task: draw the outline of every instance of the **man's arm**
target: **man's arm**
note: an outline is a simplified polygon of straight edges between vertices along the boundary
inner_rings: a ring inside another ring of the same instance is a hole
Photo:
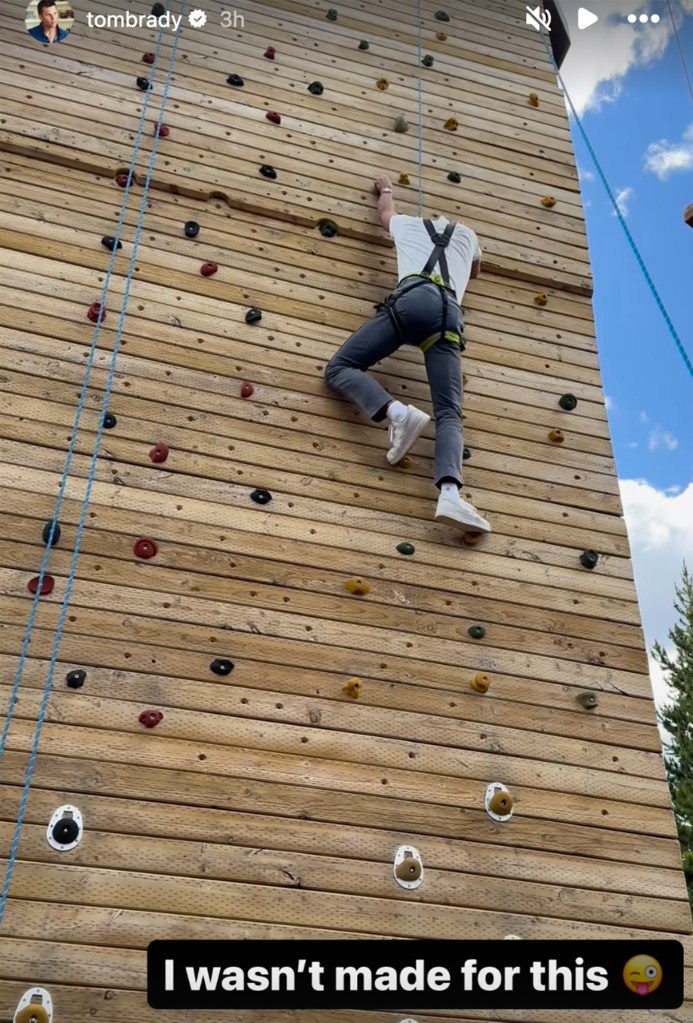
[[[392,183],[389,177],[384,175],[379,178],[374,184],[374,190],[379,197],[378,202],[378,215],[380,222],[385,229],[389,231],[390,220],[395,213]]]

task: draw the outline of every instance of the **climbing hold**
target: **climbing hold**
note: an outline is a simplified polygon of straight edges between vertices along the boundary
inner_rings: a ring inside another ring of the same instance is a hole
[[[69,805],[63,805],[53,813],[47,827],[46,838],[49,844],[53,849],[63,852],[70,851],[80,842],[83,829],[83,825],[81,813],[76,807]]]
[[[163,713],[157,710],[148,710],[141,713],[138,718],[139,722],[146,728],[155,728],[163,719]]]
[[[324,87],[322,83],[318,81],[314,81],[308,85],[308,91],[312,94],[318,96],[322,95],[324,91]]]
[[[155,54],[150,52],[145,52],[142,57],[142,62],[150,65],[154,63],[155,58]]]
[[[100,243],[110,251],[114,251],[114,248],[121,249],[123,244],[118,240],[111,236],[103,236]]]
[[[252,307],[245,313],[245,319],[246,323],[250,324],[258,322],[262,319],[262,312],[256,307]]]
[[[132,184],[132,177],[127,173],[120,173],[115,176],[115,181],[118,186],[125,188],[128,184]]]
[[[160,17],[166,14],[166,9],[163,3],[157,2],[152,6],[151,12],[155,17]]]
[[[271,494],[268,490],[257,488],[250,495],[251,499],[256,503],[262,505],[268,504],[273,499]]]
[[[50,539],[50,545],[52,548],[59,542],[61,533],[60,524],[55,520],[51,520],[45,524],[42,534],[42,538],[44,543],[48,544]],[[51,540],[51,531],[53,531],[53,535]]]
[[[485,808],[490,817],[497,821],[503,821],[507,820],[512,816],[513,804],[512,796],[506,787],[500,783],[490,783],[486,790],[485,803]]]
[[[540,293],[535,295],[534,300],[535,304],[542,307],[547,305],[548,301],[548,297],[545,293]]]
[[[267,59],[274,60],[276,55],[276,49],[270,46],[265,51],[264,55]]]
[[[533,107],[539,107],[539,97],[535,92],[530,92],[528,96],[528,103]]]
[[[484,638],[486,634],[486,629],[481,625],[473,625],[468,630],[468,634],[472,639],[478,640]]]
[[[399,115],[394,122],[394,131],[400,133],[405,133],[409,131],[409,127],[408,123],[402,115]]]
[[[436,12],[434,16],[436,20],[443,22],[449,22],[450,20],[449,15],[444,11],[440,10]]]
[[[40,595],[48,595],[53,591],[55,582],[52,576],[46,575],[45,574],[41,586]],[[36,594],[39,582],[39,578],[38,576],[31,579],[28,584],[28,589],[32,594]]]
[[[81,669],[76,669],[66,674],[66,682],[69,688],[77,689],[82,687],[86,678],[86,672]]]
[[[213,276],[218,270],[218,265],[213,262],[207,262],[201,265],[200,271],[201,275],[205,277]]]
[[[321,219],[318,223],[318,227],[322,235],[326,237],[335,237],[338,233],[338,228],[336,223],[329,219]]]
[[[448,172],[448,180],[454,183],[460,183],[462,179],[460,173],[455,171]]]
[[[586,709],[590,710],[596,708],[598,705],[598,699],[596,693],[592,692],[584,692],[576,695],[576,701]]]
[[[409,455],[404,455],[397,464],[397,468],[407,469],[412,468],[415,463],[413,459]]]
[[[136,80],[137,87],[142,91],[148,91],[151,87],[151,82],[147,78],[139,76]]]
[[[368,50],[369,48],[369,42],[365,40],[361,40],[358,47],[361,50]]]
[[[448,34],[443,31],[438,31],[436,34],[436,39],[440,41],[446,41],[448,37],[447,35]]]
[[[512,934],[509,934],[504,936],[504,940],[522,940],[521,936],[516,935]]]
[[[279,113],[275,111],[268,111],[266,114],[266,119],[271,122],[280,125],[281,123],[281,117]]]
[[[569,393],[561,396],[558,403],[563,410],[570,411],[575,409],[578,402],[576,397]]]
[[[478,545],[487,534],[483,532],[463,532],[462,539],[464,544],[470,546]]]
[[[455,118],[450,118],[445,122],[444,129],[451,131],[456,131],[459,126],[458,122]]]
[[[196,222],[191,220],[185,223],[184,228],[184,232],[187,238],[193,238],[197,237],[200,229],[200,225]]]
[[[376,87],[381,91],[386,91],[389,87],[389,81],[385,78],[381,78],[376,81]]]
[[[491,680],[489,674],[482,672],[475,673],[475,675],[471,683],[471,688],[475,691],[481,693],[486,693],[491,685]]]
[[[226,81],[230,85],[238,87],[244,87],[244,80],[241,76],[236,73],[233,73],[228,76]]]
[[[341,689],[348,696],[353,699],[358,699],[363,691],[363,684],[361,680],[357,678],[350,678]]]
[[[47,990],[39,987],[35,987],[26,991],[19,1000],[13,1018],[13,1023],[53,1023],[53,1008],[51,996]]]
[[[117,420],[116,416],[111,413],[105,413],[103,421],[103,429],[110,429],[114,428],[117,424]]]
[[[421,62],[423,66],[428,67],[432,67],[434,64],[434,57],[431,55],[426,55],[422,57]]]
[[[552,442],[557,443],[563,443],[565,439],[564,433],[559,429],[552,429],[549,433],[549,438]]]
[[[394,857],[393,870],[394,876],[398,884],[405,889],[417,889],[423,881],[423,864],[418,850],[412,846],[404,845],[399,847]]]
[[[160,137],[167,137],[170,133],[170,128],[166,124],[160,123],[155,126],[154,133]]]
[[[250,397],[254,393],[254,389],[252,384],[248,382],[243,382],[241,386],[240,392],[241,398],[246,398]]]
[[[583,566],[588,569],[591,570],[595,568],[598,562],[599,557],[598,552],[592,549],[586,549],[580,556],[580,561]]]
[[[157,463],[163,463],[167,460],[169,453],[169,449],[167,445],[163,443],[157,443],[149,452],[149,456],[152,462]]]
[[[360,577],[355,577],[348,580],[345,585],[347,590],[354,595],[366,595],[369,591],[370,588],[368,583]]]
[[[333,21],[337,21],[338,17],[338,13],[336,9],[327,9],[326,16],[327,20]]]
[[[408,542],[402,542],[396,546],[396,550],[403,555],[410,556],[415,553],[415,546]]]
[[[269,165],[262,165],[258,171],[264,176],[271,179],[277,179],[277,174],[275,169]]]
[[[231,660],[223,658],[216,658],[210,665],[210,670],[214,673],[220,676],[228,676],[234,668],[234,664]]]
[[[93,322],[103,322],[106,317],[106,311],[105,307],[102,307],[100,303],[94,302],[90,306],[87,312],[87,318]]]
[[[546,208],[550,208],[556,205],[557,201],[556,198],[550,195],[547,195],[541,199],[541,204]]]
[[[467,460],[471,458],[472,454],[470,449],[464,445],[463,450],[463,460]]]
[[[410,179],[408,173],[400,173],[398,183],[403,186],[410,186]]]
[[[156,556],[158,552],[158,546],[152,538],[139,538],[134,545],[134,554],[141,559],[148,560]]]
[[[462,378],[463,386],[466,386],[468,382],[468,376],[465,374],[463,374]]]

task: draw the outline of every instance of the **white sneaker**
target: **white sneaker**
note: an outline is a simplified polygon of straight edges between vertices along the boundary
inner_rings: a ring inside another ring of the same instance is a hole
[[[430,420],[430,416],[412,405],[408,405],[408,414],[402,421],[390,423],[389,436],[391,447],[386,456],[389,463],[394,464],[398,463],[410,449],[418,438]]]
[[[492,528],[489,522],[481,516],[473,506],[459,497],[450,497],[440,493],[435,515],[435,519],[466,531],[491,532]]]

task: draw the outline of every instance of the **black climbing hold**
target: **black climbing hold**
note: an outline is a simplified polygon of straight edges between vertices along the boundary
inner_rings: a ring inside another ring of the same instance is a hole
[[[326,16],[327,20],[334,21],[338,20],[338,13],[336,9],[327,9]]]
[[[415,553],[415,547],[411,543],[407,542],[403,542],[398,544],[396,548],[398,552],[404,555],[410,556]]]
[[[318,81],[315,81],[308,85],[308,91],[312,94],[317,96],[322,95],[324,91],[324,87],[322,83]]]
[[[369,42],[365,40],[361,40],[358,47],[360,50],[364,50],[364,51],[369,49]]]
[[[262,319],[262,312],[256,307],[251,307],[246,313],[245,318],[246,322],[250,324],[258,322]]]
[[[230,674],[234,667],[234,665],[232,661],[228,659],[218,658],[213,661],[210,665],[210,670],[217,675],[224,676]]]
[[[434,57],[431,55],[426,55],[421,59],[422,66],[428,67],[432,67],[434,64]]]
[[[103,236],[100,243],[110,251],[114,251],[114,248],[121,249],[123,244],[118,240],[111,236]]]
[[[580,561],[583,566],[588,569],[591,570],[595,568],[598,562],[599,556],[597,551],[590,549],[583,551],[580,557]]]
[[[44,543],[48,543],[50,538],[51,530],[52,529],[54,520],[47,522],[43,530],[42,536]],[[61,532],[60,526],[56,520],[51,543],[52,548],[59,542]]]
[[[227,83],[233,86],[240,87],[244,87],[244,79],[239,75],[235,73],[231,73],[227,78]]]
[[[200,225],[194,221],[187,221],[184,226],[184,232],[187,238],[195,238],[198,234],[200,229]]]
[[[66,682],[69,687],[77,689],[82,687],[86,678],[86,672],[81,669],[77,669],[68,673],[66,677]]]
[[[323,219],[319,221],[318,226],[321,234],[326,237],[335,237],[338,233],[338,227],[334,221],[327,219]]]
[[[571,411],[575,409],[577,405],[577,398],[569,393],[561,396],[559,400],[559,404],[561,408],[567,411]]]
[[[468,633],[472,638],[477,639],[482,639],[486,635],[486,631],[484,627],[480,625],[475,625],[468,628]]]
[[[103,429],[110,429],[114,428],[117,424],[117,420],[116,416],[111,413],[105,413],[103,421]]]
[[[160,17],[166,14],[166,9],[163,3],[158,2],[153,5],[151,10],[151,14],[157,17]]]
[[[260,168],[260,173],[264,176],[271,179],[276,179],[277,173],[275,169],[269,165],[262,165]]]
[[[451,17],[444,11],[440,10],[436,12],[434,16],[436,20],[443,22],[449,22]]]
[[[467,460],[472,457],[471,456],[471,452],[469,448],[465,446],[463,449],[463,460]]]
[[[66,845],[73,843],[78,836],[80,831],[78,823],[74,819],[66,818],[61,818],[54,826],[52,832],[52,837],[57,844]]]
[[[250,496],[253,501],[261,505],[268,504],[272,499],[270,492],[264,489],[257,489],[252,492]]]
[[[454,183],[461,183],[461,175],[457,171],[452,171],[448,173],[448,180]]]
[[[137,77],[136,82],[138,88],[142,91],[148,91],[151,87],[151,82],[147,79],[143,77]]]

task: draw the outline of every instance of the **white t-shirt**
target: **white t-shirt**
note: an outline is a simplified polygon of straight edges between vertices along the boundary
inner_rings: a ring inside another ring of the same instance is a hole
[[[411,273],[420,273],[425,266],[433,250],[434,245],[421,218],[402,214],[395,214],[391,217],[389,231],[395,242],[398,262],[398,280]],[[460,305],[469,280],[473,261],[481,258],[481,250],[475,232],[465,225],[458,222],[445,251],[451,285],[456,292]],[[442,233],[449,222],[444,216],[432,221],[435,231]],[[440,273],[440,267],[437,263],[432,272]]]

